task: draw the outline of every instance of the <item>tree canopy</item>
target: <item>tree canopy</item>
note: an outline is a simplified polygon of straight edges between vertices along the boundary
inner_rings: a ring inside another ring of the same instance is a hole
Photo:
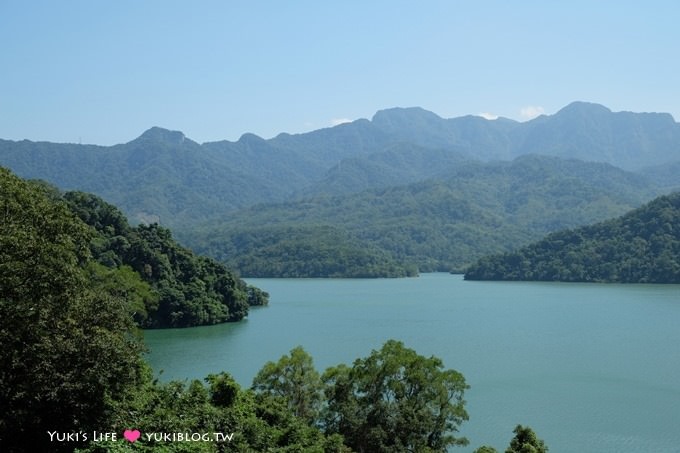
[[[535,433],[531,428],[520,425],[517,425],[513,431],[515,435],[511,441],[510,444],[505,453],[547,453],[548,449],[544,444],[543,440],[539,439]]]
[[[253,389],[258,392],[280,397],[284,399],[293,413],[311,424],[316,423],[319,419],[323,394],[323,386],[320,375],[314,367],[312,357],[301,347],[299,346],[290,351],[290,355],[284,355],[277,363],[271,362],[266,363],[253,380]]]
[[[542,440],[538,438],[534,431],[528,426],[517,425],[513,431],[515,435],[511,440],[509,445],[505,452],[506,453],[548,453],[548,448]],[[498,453],[498,450],[489,446],[481,446],[474,451],[474,453]]]
[[[118,269],[117,276],[133,285],[130,269],[137,273],[150,287],[151,291],[140,296],[135,317],[142,327],[182,327],[211,324],[229,321],[237,321],[246,316],[250,305],[265,305],[269,299],[267,294],[247,284],[224,266],[213,259],[197,255],[177,243],[169,230],[156,224],[131,227],[125,217],[117,208],[94,195],[81,192],[66,192],[63,197],[72,211],[84,222],[94,229],[93,238],[90,242],[90,250],[95,260],[106,267]]]
[[[91,230],[72,214],[64,202],[57,200],[42,185],[27,183],[0,167],[0,345],[0,405],[2,412],[0,419],[0,448],[4,451],[45,451],[58,446],[45,447],[44,433],[48,430],[70,432],[76,427],[83,430],[99,429],[111,423],[111,406],[121,401],[143,380],[145,367],[140,356],[142,345],[133,332],[134,325],[124,296],[89,283],[84,265],[90,260],[88,244],[92,234]]]
[[[468,387],[462,374],[454,370],[445,370],[441,360],[435,357],[425,357],[406,347],[400,341],[388,340],[380,350],[375,350],[366,358],[356,360],[352,367],[342,365],[326,370],[323,377],[326,387],[328,406],[324,421],[329,432],[342,434],[347,445],[357,452],[391,451],[435,451],[444,452],[451,446],[468,444],[467,438],[454,436],[459,427],[468,417],[463,396]]]

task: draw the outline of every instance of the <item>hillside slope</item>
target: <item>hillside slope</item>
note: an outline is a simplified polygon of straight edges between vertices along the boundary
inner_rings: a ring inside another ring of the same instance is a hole
[[[461,269],[486,254],[508,251],[558,229],[579,226],[621,214],[652,198],[652,192],[644,178],[605,164],[586,163],[541,156],[524,156],[511,162],[481,163],[467,162],[453,168],[442,178],[401,186],[369,190],[351,195],[310,197],[301,201],[262,205],[239,211],[182,234],[181,239],[197,251],[214,257],[250,276],[255,269],[267,267],[269,261],[281,259],[270,254],[267,247],[292,235],[298,239],[298,245],[315,243],[314,228],[326,227],[343,231],[357,244],[367,249],[377,248],[402,263],[416,266],[421,271]],[[286,255],[290,261],[297,259],[292,251]],[[249,259],[247,268],[242,265],[246,255]]]
[[[647,204],[620,217],[593,225],[554,233],[539,241],[513,252],[483,258],[469,268],[465,275],[467,280],[529,280],[583,282],[668,283],[680,283],[680,192],[659,197]]]

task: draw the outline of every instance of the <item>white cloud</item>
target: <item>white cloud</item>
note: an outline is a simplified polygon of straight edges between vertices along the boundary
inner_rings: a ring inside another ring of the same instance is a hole
[[[479,116],[485,119],[490,120],[494,120],[498,119],[499,116],[488,112],[481,112],[483,113],[478,113],[477,117],[478,116]]]
[[[530,120],[536,117],[545,113],[544,107],[539,106],[527,106],[520,109],[520,117],[525,120]]]
[[[330,121],[332,126],[336,126],[341,124],[353,122],[352,121],[351,119],[343,118],[335,118]]]

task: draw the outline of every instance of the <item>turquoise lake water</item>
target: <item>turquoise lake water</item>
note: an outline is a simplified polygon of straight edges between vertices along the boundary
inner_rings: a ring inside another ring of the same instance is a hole
[[[246,387],[265,362],[275,360],[300,344],[313,356],[318,370],[366,356],[392,337],[423,355],[437,355],[448,367],[462,372],[471,388],[465,395],[470,420],[462,425],[461,433],[470,439],[470,446],[451,450],[467,453],[484,444],[505,451],[517,423],[531,426],[550,448],[551,453],[570,452],[680,452],[680,285],[633,285],[512,282],[467,282],[459,275],[427,274],[411,279],[251,279],[247,281],[271,293],[270,306],[252,309],[246,321],[209,327],[144,332],[150,351],[148,360],[163,380],[200,378],[225,369]]]

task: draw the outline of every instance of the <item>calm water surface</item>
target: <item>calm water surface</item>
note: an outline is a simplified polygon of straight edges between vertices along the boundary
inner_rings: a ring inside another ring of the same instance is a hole
[[[248,279],[253,284],[271,293],[270,306],[252,310],[247,320],[239,323],[189,329],[146,331],[145,338],[150,349],[149,362],[164,380],[202,378],[211,372],[228,371],[245,387],[266,361],[275,360],[300,344],[313,356],[318,370],[365,356],[391,338],[399,339],[422,355],[437,355],[447,366],[463,373],[471,387],[466,396],[469,419],[460,430],[470,441],[470,446],[452,450],[467,453],[486,443],[504,452],[516,423],[529,424],[546,442],[552,452],[680,452],[680,285],[612,285],[506,282],[465,282],[462,277],[446,274],[426,274],[414,279],[357,280],[349,279]]]

